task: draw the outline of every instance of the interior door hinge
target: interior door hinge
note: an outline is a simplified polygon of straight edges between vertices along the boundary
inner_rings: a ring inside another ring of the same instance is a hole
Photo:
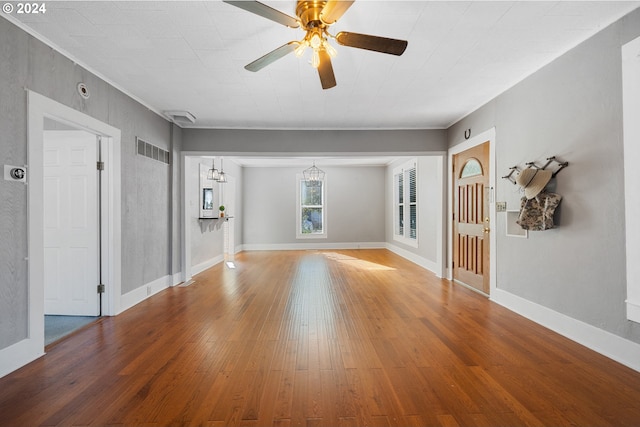
[[[100,161],[98,161],[97,164],[97,170],[102,171],[104,170],[105,166],[104,162]]]
[[[105,293],[105,285],[103,284],[99,284],[97,287],[97,292],[100,294]]]

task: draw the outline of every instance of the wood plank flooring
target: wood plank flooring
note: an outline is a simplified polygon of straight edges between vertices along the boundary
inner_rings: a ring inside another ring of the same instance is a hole
[[[475,293],[435,276],[386,250],[325,251],[245,252],[236,256],[236,270],[220,264],[195,277],[192,286],[167,289],[116,317],[103,319],[48,348],[47,355],[0,380],[0,426],[72,425],[77,426],[570,426],[640,426],[640,374],[510,312]]]

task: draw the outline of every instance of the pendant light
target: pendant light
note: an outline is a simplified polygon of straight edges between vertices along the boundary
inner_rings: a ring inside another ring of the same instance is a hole
[[[212,161],[212,168],[208,170],[207,178],[208,180],[219,181],[219,172],[215,167],[215,157]]]
[[[218,175],[218,177],[217,181],[220,183],[228,183],[226,175],[223,170],[223,158],[221,158],[221,169]]]

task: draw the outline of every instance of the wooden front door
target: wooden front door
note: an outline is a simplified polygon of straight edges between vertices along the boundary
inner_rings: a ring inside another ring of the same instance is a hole
[[[489,163],[489,141],[479,145],[453,156],[454,209],[453,226],[453,279],[476,289],[489,295],[489,257],[490,253],[489,242]]]

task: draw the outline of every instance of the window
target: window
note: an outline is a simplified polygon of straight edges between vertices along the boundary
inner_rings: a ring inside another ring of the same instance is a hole
[[[297,179],[298,184],[297,223],[297,238],[327,238],[326,227],[326,211],[325,196],[326,178],[320,181],[305,181],[302,175],[299,175]]]
[[[394,239],[413,246],[417,246],[417,212],[418,208],[417,193],[417,170],[416,161],[412,160],[401,167],[394,169],[393,177],[394,197]]]

